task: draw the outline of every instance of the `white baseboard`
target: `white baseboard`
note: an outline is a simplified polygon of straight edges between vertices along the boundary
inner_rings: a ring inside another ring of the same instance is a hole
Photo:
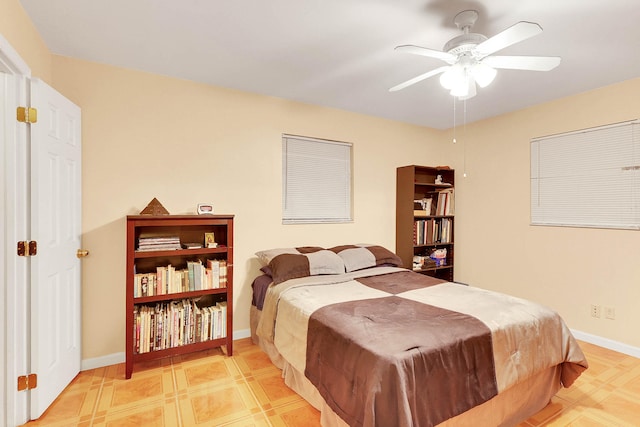
[[[120,352],[99,357],[88,359],[83,359],[81,362],[81,371],[89,370],[117,364],[125,362],[125,352]],[[245,329],[247,330],[234,331],[233,336],[233,340],[236,340],[250,337],[250,329]]]
[[[246,330],[234,331],[233,334],[233,340],[243,339],[244,338],[248,338],[251,336],[250,329],[244,329]]]
[[[125,362],[125,352],[120,352],[98,357],[89,359],[83,359],[81,362],[81,370],[84,371],[117,364]]]
[[[609,339],[572,329],[571,331],[575,338],[589,343],[625,354],[638,358],[640,358],[640,348]]]

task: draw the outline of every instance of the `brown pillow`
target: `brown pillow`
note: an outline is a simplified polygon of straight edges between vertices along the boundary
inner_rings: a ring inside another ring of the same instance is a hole
[[[343,274],[346,270],[342,259],[338,255],[331,251],[324,249],[323,250],[302,254],[282,253],[272,258],[268,265],[274,284],[278,284],[290,279],[317,275],[334,274]]]

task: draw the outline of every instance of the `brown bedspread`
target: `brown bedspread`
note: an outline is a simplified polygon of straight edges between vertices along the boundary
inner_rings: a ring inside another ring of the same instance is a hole
[[[502,294],[450,283],[444,283],[404,270],[379,270],[373,273],[359,272],[342,277],[312,278],[285,282],[269,290],[258,331],[262,339],[269,340],[295,369],[304,373],[332,409],[351,426],[432,426],[482,403],[504,390],[552,366],[562,365],[562,383],[567,388],[587,366],[584,356],[561,318],[553,311],[534,303]]]
[[[313,313],[309,321],[306,370],[305,374],[316,387],[329,406],[351,426],[375,425],[380,426],[396,426],[399,419],[412,419],[412,426],[432,426],[488,400],[497,394],[490,330],[481,322],[471,316],[393,296],[385,298],[346,302],[322,308]]]

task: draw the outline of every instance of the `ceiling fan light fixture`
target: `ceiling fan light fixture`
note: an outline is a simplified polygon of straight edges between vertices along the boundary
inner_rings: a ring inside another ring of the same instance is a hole
[[[465,87],[460,86],[460,87],[455,88],[450,91],[450,95],[456,98],[462,99],[467,97],[469,93],[468,92],[467,88]]]
[[[487,87],[495,78],[497,74],[497,70],[481,62],[479,62],[472,66],[470,70],[471,75],[479,86],[483,88]]]
[[[472,77],[468,76],[463,76],[462,80],[457,81],[455,85],[451,88],[450,93],[453,97],[463,98],[467,97],[470,93],[470,85],[475,84]]]
[[[455,64],[448,68],[440,77],[440,83],[442,87],[446,89],[451,90],[456,87],[463,85],[466,78],[466,73],[464,68],[458,64]]]

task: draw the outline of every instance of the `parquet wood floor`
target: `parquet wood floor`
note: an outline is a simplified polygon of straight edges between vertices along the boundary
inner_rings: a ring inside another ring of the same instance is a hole
[[[234,341],[235,356],[228,358],[218,349],[164,359],[145,364],[137,364],[130,380],[124,380],[124,364],[115,365],[81,372],[39,420],[28,422],[26,427],[99,426],[119,427],[132,426],[238,426],[307,427],[319,426],[319,413],[285,385],[278,370],[263,352],[248,339]],[[561,390],[544,409],[517,427],[568,426],[640,426],[640,359],[582,342],[581,346],[591,366],[571,388]]]

